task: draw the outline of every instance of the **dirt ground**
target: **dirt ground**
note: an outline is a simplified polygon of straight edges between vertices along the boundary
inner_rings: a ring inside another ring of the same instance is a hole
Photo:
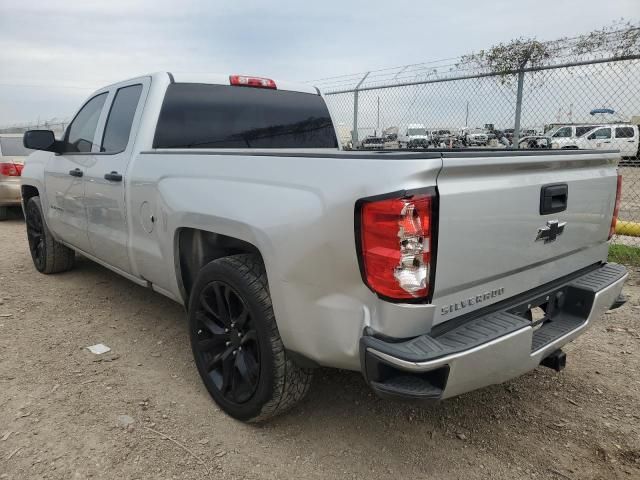
[[[256,479],[308,478],[313,479],[435,478],[556,479],[640,479],[640,271],[634,271],[625,291],[632,299],[623,308],[605,315],[600,322],[568,348],[568,366],[561,374],[541,367],[522,378],[427,407],[384,401],[373,396],[358,373],[319,369],[308,399],[291,413],[263,426],[249,426],[232,420],[216,408],[201,383],[191,358],[184,313],[180,306],[159,295],[137,286],[86,259],[79,259],[75,271],[48,277],[34,271],[28,252],[22,220],[0,222],[0,479],[199,479],[203,478]],[[107,344],[113,351],[98,357],[84,348],[97,343]]]

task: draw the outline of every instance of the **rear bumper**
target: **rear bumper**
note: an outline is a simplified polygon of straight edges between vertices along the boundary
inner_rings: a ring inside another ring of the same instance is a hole
[[[21,184],[19,179],[16,180],[9,176],[10,180],[0,180],[0,206],[21,206]]]
[[[369,384],[380,396],[427,400],[444,399],[486,386],[506,381],[533,369],[545,358],[581,334],[615,303],[621,292],[627,273],[623,265],[605,264],[559,285],[554,285],[504,302],[500,310],[461,320],[453,319],[436,332],[400,342],[369,335],[362,336],[360,347],[362,370]],[[548,319],[541,327],[535,329],[523,313],[538,305],[545,305]]]

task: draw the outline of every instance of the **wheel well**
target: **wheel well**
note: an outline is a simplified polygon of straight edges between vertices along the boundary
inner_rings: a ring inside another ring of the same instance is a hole
[[[179,272],[180,287],[186,304],[188,300],[191,288],[200,269],[205,265],[216,259],[237,254],[250,253],[259,255],[262,260],[259,250],[251,243],[232,237],[198,229],[182,228],[177,235],[177,265]]]
[[[21,191],[24,204],[26,205],[26,204],[30,198],[37,196],[39,196],[39,192],[36,187],[35,187],[28,185],[24,185],[21,187]]]

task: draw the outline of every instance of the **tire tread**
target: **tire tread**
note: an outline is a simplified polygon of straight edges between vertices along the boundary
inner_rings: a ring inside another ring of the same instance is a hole
[[[262,260],[255,254],[241,254],[220,258],[217,262],[225,263],[238,271],[247,283],[248,288],[258,301],[270,332],[270,341],[274,358],[274,385],[272,398],[263,405],[258,415],[248,420],[253,423],[262,422],[281,414],[290,409],[305,397],[308,392],[312,382],[313,370],[299,367],[288,357],[278,330],[272,305],[265,269]]]
[[[37,206],[38,211],[40,212],[43,228],[43,233],[45,240],[45,264],[40,273],[51,274],[64,272],[73,268],[75,261],[75,251],[54,239],[45,221],[39,196],[35,196],[29,199],[29,203],[34,202]]]

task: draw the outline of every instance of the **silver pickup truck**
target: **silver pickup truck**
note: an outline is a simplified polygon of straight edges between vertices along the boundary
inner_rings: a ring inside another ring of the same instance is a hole
[[[45,274],[70,270],[77,253],[186,306],[194,360],[209,393],[227,414],[244,421],[260,421],[282,412],[303,398],[309,388],[314,366],[359,370],[373,390],[381,396],[426,401],[440,400],[516,377],[542,364],[560,370],[566,361],[561,347],[581,334],[608,309],[617,305],[626,274],[624,267],[607,263],[608,242],[616,221],[620,188],[617,152],[583,151],[446,150],[341,152],[328,108],[317,89],[248,76],[192,76],[157,73],[101,88],[85,102],[60,140],[49,131],[28,131],[24,137],[25,147],[39,150],[28,157],[22,175],[22,195],[29,245],[36,269]]]

